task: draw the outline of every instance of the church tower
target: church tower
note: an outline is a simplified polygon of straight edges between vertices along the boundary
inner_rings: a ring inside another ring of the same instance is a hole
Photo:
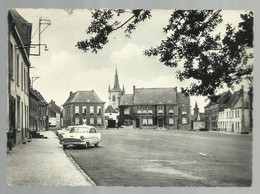
[[[118,76],[117,69],[116,67],[115,74],[114,82],[114,86],[111,90],[110,88],[110,84],[109,87],[108,91],[109,95],[109,105],[113,106],[113,108],[114,108],[118,111],[119,106],[121,97],[121,95],[125,94],[124,93],[124,87],[123,85],[123,90],[120,89],[119,79]]]
[[[197,103],[196,101],[193,115],[193,121],[198,121],[199,119],[199,109]]]

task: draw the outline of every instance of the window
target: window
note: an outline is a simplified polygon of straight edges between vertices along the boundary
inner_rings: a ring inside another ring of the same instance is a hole
[[[94,106],[90,106],[90,113],[93,114],[94,112]]]
[[[159,114],[163,114],[163,107],[159,106],[158,108],[158,112]]]
[[[112,100],[115,101],[115,95],[113,95]]]
[[[143,118],[143,125],[147,125],[147,119],[145,118]]]
[[[20,99],[17,99],[17,129],[20,129]]]
[[[91,128],[89,133],[96,133],[96,132],[95,128]]]
[[[240,128],[240,123],[238,121],[238,131]]]
[[[142,114],[142,111],[141,107],[138,107],[137,115],[138,114]]]
[[[97,108],[97,112],[98,114],[102,114],[101,107],[102,106],[98,106]]]
[[[94,125],[94,118],[90,118],[90,125]]]
[[[87,110],[87,108],[88,107],[84,106],[82,108],[82,113],[85,114],[86,114]]]
[[[170,107],[169,110],[169,114],[173,114],[174,113],[173,108],[174,107]]]
[[[142,110],[143,114],[147,114],[148,113],[147,108],[143,108],[143,112]]]
[[[79,106],[75,106],[75,114],[79,113]]]
[[[24,67],[24,80],[23,81],[24,85],[24,89],[25,93],[27,92],[26,88],[27,90],[26,85],[26,69]]]
[[[182,119],[182,124],[187,124],[187,119],[188,118],[184,117]]]
[[[97,118],[97,124],[100,125],[101,125],[101,118]]]
[[[124,109],[124,113],[125,115],[129,115],[130,113],[130,112],[129,108],[125,108],[127,109]]]
[[[148,114],[153,114],[153,111],[151,107],[149,107]]]
[[[174,118],[169,118],[169,125],[173,125],[174,123]]]
[[[148,120],[148,125],[153,125],[153,120],[154,119],[150,118]]]
[[[9,57],[10,55],[9,62],[9,68],[10,78],[13,79],[13,47],[12,43],[10,43],[9,52]]]
[[[237,114],[238,118],[240,117],[239,114],[240,111],[238,109],[237,112],[238,116]]]
[[[19,56],[17,53],[16,67],[16,74],[17,84],[19,87],[19,71],[20,67],[19,62]]]

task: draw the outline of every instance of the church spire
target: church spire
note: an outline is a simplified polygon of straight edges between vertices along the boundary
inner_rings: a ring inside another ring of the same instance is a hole
[[[118,79],[117,66],[116,68],[115,75],[114,84],[114,88],[112,89],[120,90],[119,79]]]
[[[198,109],[197,100],[195,104],[195,109]]]

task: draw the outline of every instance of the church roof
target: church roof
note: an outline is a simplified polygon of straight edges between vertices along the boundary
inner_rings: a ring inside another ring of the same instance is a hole
[[[116,67],[115,73],[114,86],[112,89],[112,91],[120,91],[121,89],[120,88],[118,75],[117,70],[117,69]]]
[[[69,97],[65,103],[63,104],[66,105],[70,103],[105,103],[105,102],[101,100],[95,92],[95,91],[91,90],[93,91],[79,91],[72,93],[74,92],[71,92]]]

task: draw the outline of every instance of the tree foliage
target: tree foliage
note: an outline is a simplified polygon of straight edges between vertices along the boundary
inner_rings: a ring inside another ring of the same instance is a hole
[[[177,78],[181,81],[188,79],[196,80],[188,88],[182,88],[182,92],[198,95],[214,95],[217,89],[222,88],[226,85],[231,88],[232,85],[240,83],[245,76],[252,82],[252,65],[248,63],[253,56],[251,51],[253,47],[253,12],[247,12],[241,15],[242,22],[237,26],[232,26],[232,24],[226,24],[226,32],[216,32],[218,26],[223,22],[221,10],[174,10],[170,17],[167,25],[163,28],[163,32],[167,34],[167,38],[161,41],[160,45],[145,50],[143,55],[150,56],[155,56],[159,57],[159,61],[165,65],[171,67],[183,66],[182,70],[175,71]],[[128,11],[120,9],[116,10],[107,9],[97,10],[91,9],[92,21],[86,32],[91,37],[85,40],[79,41],[76,46],[84,51],[91,51],[96,53],[104,47],[109,41],[109,36],[112,32],[120,29],[124,29],[125,36],[130,37],[131,33],[135,30],[140,23],[151,18],[151,11],[141,9]],[[122,22],[122,14],[126,14],[129,18]]]

